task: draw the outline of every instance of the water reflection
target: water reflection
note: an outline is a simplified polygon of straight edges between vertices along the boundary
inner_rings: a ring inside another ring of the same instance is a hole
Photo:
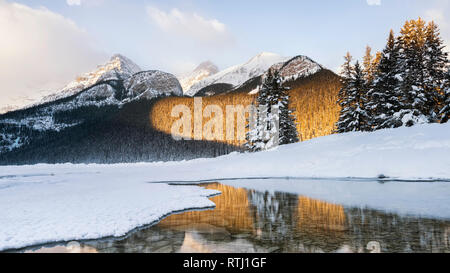
[[[450,221],[401,216],[364,208],[351,208],[325,202],[294,194],[278,192],[271,193],[228,186],[217,183],[203,184],[205,188],[219,190],[223,194],[210,199],[218,206],[214,210],[189,212],[170,216],[154,226],[132,233],[126,238],[118,240],[102,240],[83,243],[81,247],[90,251],[105,252],[144,252],[149,253],[188,252],[335,252],[450,252],[449,236],[450,232]],[[39,251],[61,252],[61,248],[43,248]]]

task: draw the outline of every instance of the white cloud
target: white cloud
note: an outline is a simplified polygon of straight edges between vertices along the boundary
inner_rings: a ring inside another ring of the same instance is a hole
[[[66,0],[67,5],[72,6],[97,6],[102,4],[105,0]]]
[[[66,0],[66,3],[71,6],[80,6],[81,4],[81,0]]]
[[[24,98],[36,99],[49,92],[62,87],[78,75],[95,68],[96,64],[106,61],[106,56],[98,51],[87,33],[82,30],[72,21],[44,8],[34,9],[24,5],[0,0],[0,37],[3,37],[0,46],[0,80],[2,84],[0,88],[0,109],[7,105],[23,105],[27,103]]]
[[[207,19],[195,13],[191,13],[183,12],[178,9],[174,8],[170,12],[166,12],[155,7],[149,6],[147,8],[147,12],[152,22],[161,30],[167,33],[185,37],[200,43],[214,46],[221,45],[221,46],[229,44],[233,42],[233,38],[231,34],[227,29],[226,25],[216,19]]]
[[[367,4],[371,6],[377,5],[376,6],[382,5],[381,4],[381,0],[367,0]]]

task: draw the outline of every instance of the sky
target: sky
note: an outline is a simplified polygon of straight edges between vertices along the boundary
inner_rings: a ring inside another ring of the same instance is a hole
[[[289,0],[282,1],[254,0],[166,0],[162,1],[130,0],[0,0],[0,83],[0,107],[20,104],[62,87],[77,76],[105,62],[115,53],[124,54],[144,69],[158,69],[178,75],[192,70],[203,61],[210,60],[223,69],[246,61],[258,53],[265,51],[287,56],[306,55],[328,68],[337,71],[347,50],[357,58],[361,58],[368,44],[375,50],[380,50],[384,47],[390,28],[398,32],[406,20],[422,17],[427,20],[434,20],[439,24],[445,43],[450,44],[450,0],[325,0],[317,1]]]

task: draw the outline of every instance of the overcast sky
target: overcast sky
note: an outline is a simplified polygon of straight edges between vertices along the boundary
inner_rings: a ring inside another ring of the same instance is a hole
[[[335,71],[342,62],[342,56],[349,50],[355,57],[361,57],[367,44],[376,50],[383,49],[390,27],[397,32],[406,20],[420,17],[437,20],[447,44],[450,40],[450,0],[334,0],[308,1],[294,0],[290,1],[240,0],[172,0],[156,1],[134,0],[22,0],[13,1],[0,0],[0,97],[0,107],[22,103],[25,97],[39,97],[42,91],[58,89],[81,73],[90,71],[98,64],[105,62],[113,54],[120,53],[132,59],[144,69],[159,69],[176,74],[191,70],[202,61],[211,60],[222,69],[243,62],[262,51],[274,52],[285,56],[306,55]]]

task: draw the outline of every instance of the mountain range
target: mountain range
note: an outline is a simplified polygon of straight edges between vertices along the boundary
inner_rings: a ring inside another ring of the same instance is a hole
[[[114,55],[108,63],[99,66],[95,71],[85,74],[70,83],[59,92],[43,98],[41,102],[26,108],[13,111],[0,115],[0,164],[56,163],[61,162],[94,162],[105,163],[186,159],[190,158],[215,156],[242,149],[241,147],[224,143],[212,143],[204,141],[174,141],[168,133],[154,125],[153,120],[162,120],[171,113],[155,113],[154,106],[166,97],[212,96],[223,93],[238,92],[248,88],[249,96],[257,92],[257,87],[269,69],[277,69],[287,83],[310,77],[325,69],[306,56],[284,57],[271,53],[261,53],[242,64],[231,67],[221,71],[211,62],[203,62],[191,73],[177,79],[174,75],[157,70],[143,71],[129,59],[121,55]]]
[[[228,84],[234,87],[236,87],[255,77],[257,77],[265,73],[272,65],[284,62],[291,58],[281,56],[276,54],[272,53],[263,52],[250,59],[250,60],[242,64],[230,67],[224,70],[219,72],[199,81],[192,85],[189,89],[185,91],[185,94],[189,96],[193,96],[204,88],[216,84]]]
[[[132,61],[126,57],[119,54],[117,54],[111,57],[110,61],[102,65],[99,65],[96,70],[90,72],[82,75],[78,77],[73,81],[66,85],[63,89],[45,97],[38,104],[45,102],[53,101],[59,99],[73,95],[79,93],[79,92],[100,82],[110,80],[124,80],[128,78],[134,74],[143,70]]]

